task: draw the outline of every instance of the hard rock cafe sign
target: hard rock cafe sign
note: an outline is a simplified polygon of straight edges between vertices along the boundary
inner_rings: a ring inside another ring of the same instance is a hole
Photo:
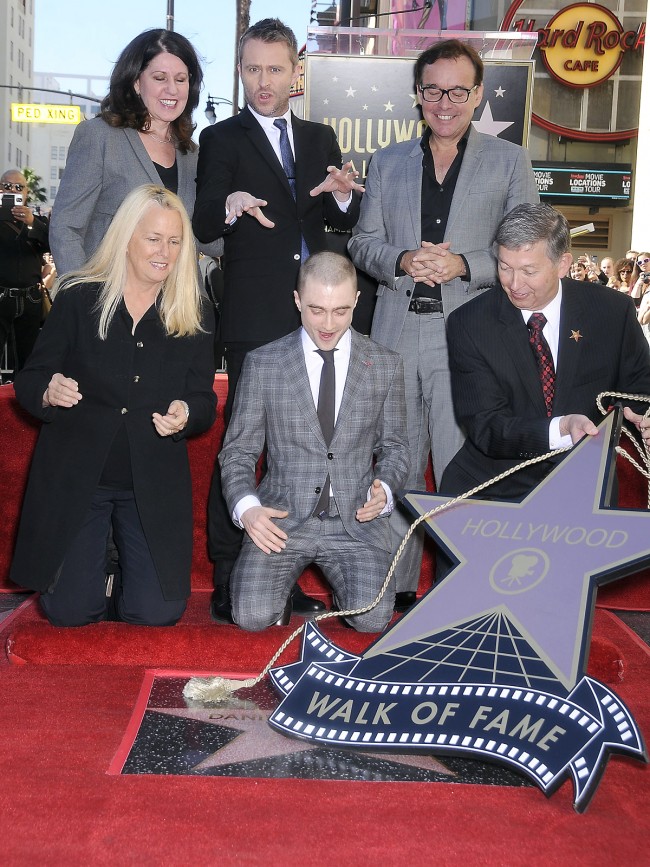
[[[612,77],[619,68],[627,52],[638,52],[644,47],[646,26],[643,20],[636,30],[626,29],[616,15],[604,6],[596,3],[575,3],[560,9],[546,23],[533,16],[539,7],[527,15],[525,11],[526,0],[515,0],[508,9],[501,27],[502,31],[538,32],[538,45],[539,55],[551,77],[564,86],[576,89],[592,88],[602,84]],[[575,137],[592,140],[614,140],[635,135],[637,130],[613,131],[602,134],[594,133],[575,136],[575,130],[564,130],[533,114],[533,120],[545,128],[561,134],[565,132]]]

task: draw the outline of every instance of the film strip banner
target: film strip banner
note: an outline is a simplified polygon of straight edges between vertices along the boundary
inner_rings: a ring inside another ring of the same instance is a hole
[[[301,675],[301,663],[272,671],[272,679],[285,696],[268,721],[284,734],[332,746],[451,754],[502,763],[525,773],[548,795],[570,774],[573,778],[576,810],[582,813],[596,789],[610,753],[619,752],[645,758],[643,739],[629,711],[615,694],[599,682],[584,676],[567,697],[508,685],[472,683],[394,683],[360,679],[340,670],[354,668],[355,658],[326,641],[312,625],[305,636]],[[321,661],[304,659],[320,655]]]

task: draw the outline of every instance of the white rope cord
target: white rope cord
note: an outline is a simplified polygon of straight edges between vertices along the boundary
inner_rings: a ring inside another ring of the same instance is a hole
[[[569,446],[548,452],[520,463],[515,466],[436,507],[419,516],[410,526],[398,548],[382,585],[375,600],[363,608],[343,611],[329,611],[315,617],[311,623],[334,617],[349,617],[366,613],[374,608],[386,593],[398,562],[410,537],[421,523],[464,500],[476,495],[485,489],[526,467],[545,461],[555,456],[570,450],[573,446]],[[210,678],[192,677],[184,687],[183,694],[186,698],[205,703],[215,703],[225,700],[231,693],[243,688],[253,687],[265,677],[286,649],[303,631],[305,627],[304,622],[284,641],[258,676],[241,680],[231,679],[218,676]],[[620,447],[616,447],[616,452],[622,455],[650,480],[650,463],[647,447],[645,456],[641,451],[636,441],[623,426],[625,432],[640,452],[646,467],[645,471]],[[599,410],[604,415],[608,412],[602,407],[601,399],[606,396],[650,402],[650,397],[613,392],[604,392],[598,395],[596,402]],[[644,417],[650,417],[650,406]],[[650,483],[648,496],[650,508]]]
[[[640,473],[648,480],[647,499],[647,505],[650,510],[650,448],[644,444],[640,445],[637,440],[624,424],[621,430],[627,437],[629,441],[637,452],[641,461],[640,465],[632,456],[619,445],[616,448],[616,453],[626,460]],[[608,410],[603,405],[601,400],[605,397],[612,397],[623,399],[647,402],[649,406],[644,415],[646,419],[650,418],[650,397],[647,396],[616,392],[604,392],[597,395],[596,403],[601,414],[606,415]]]

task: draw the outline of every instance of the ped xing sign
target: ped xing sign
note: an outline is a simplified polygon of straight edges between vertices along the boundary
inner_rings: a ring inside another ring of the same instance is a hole
[[[33,104],[11,103],[11,115],[12,121],[19,122],[61,124],[78,124],[82,119],[80,106],[74,105],[40,104]]]

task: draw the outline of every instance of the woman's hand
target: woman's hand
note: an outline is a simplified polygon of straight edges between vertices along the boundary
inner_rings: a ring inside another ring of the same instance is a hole
[[[644,294],[638,312],[638,320],[641,325],[650,324],[650,290]]]
[[[186,402],[178,399],[172,401],[165,415],[164,416],[159,413],[153,413],[152,418],[154,426],[158,434],[163,437],[178,433],[186,427],[189,417],[189,411]]]
[[[78,389],[78,383],[73,379],[66,377],[60,373],[54,373],[43,396],[43,407],[54,406],[59,406],[69,408],[75,406],[82,399],[82,395]]]

